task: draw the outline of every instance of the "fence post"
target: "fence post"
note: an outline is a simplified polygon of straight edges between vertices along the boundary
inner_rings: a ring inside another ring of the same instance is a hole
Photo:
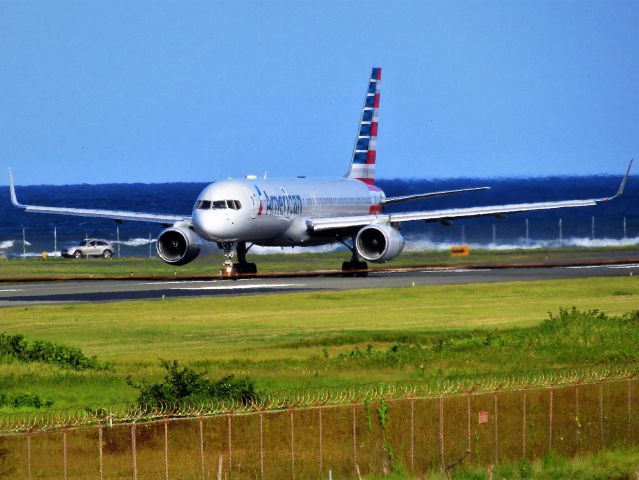
[[[295,448],[294,425],[294,409],[291,409],[290,414],[290,434],[291,456],[291,478],[294,479],[295,477]]]
[[[498,425],[498,402],[497,391],[495,391],[493,395],[494,419],[494,426],[495,458],[495,464],[499,464],[499,448]]]
[[[31,480],[32,476],[31,471],[31,432],[30,430],[27,434],[27,464],[28,480]]]
[[[627,402],[628,424],[628,433],[627,431],[628,437],[628,443],[630,444],[632,439],[631,430],[631,421],[632,417],[631,402],[631,379],[629,376],[627,379]]]
[[[601,447],[603,450],[604,444],[604,433],[603,426],[604,428],[603,419],[603,382],[600,381],[599,386],[599,395],[600,417],[600,437]]]
[[[232,416],[230,412],[227,417],[228,444],[228,452],[229,472],[229,476],[231,475],[232,469]]]
[[[319,432],[319,463],[320,477],[323,472],[323,427],[322,416],[323,406],[320,405],[318,410]]]
[[[203,479],[205,478],[204,457],[204,445],[203,424],[203,420],[201,416],[199,416],[198,419],[199,426],[200,448],[200,460],[201,478]]]
[[[414,471],[414,401],[414,397],[411,397],[410,400],[410,468],[412,474]]]
[[[549,403],[548,436],[548,452],[552,451],[552,441],[553,419],[553,410],[554,390],[552,386],[550,386],[549,393]]]
[[[169,476],[168,450],[168,418],[165,416],[163,420],[164,426],[164,458],[165,476],[165,480],[168,480]]]
[[[438,400],[439,412],[439,430],[440,452],[440,460],[441,470],[443,473],[445,469],[444,460],[444,427],[443,416],[444,412],[443,407],[443,396],[440,396]]]
[[[66,427],[63,431],[63,476],[64,480],[67,480],[67,431]]]
[[[471,450],[472,452],[471,433],[471,392],[468,392],[467,397],[467,451],[470,456]]]
[[[99,476],[100,480],[103,480],[103,421],[100,421],[98,425],[98,432],[99,454]]]
[[[259,413],[260,441],[260,478],[263,480],[264,476],[264,455],[263,432],[263,414],[261,410]]]
[[[527,426],[526,424],[527,402],[527,389],[523,389],[523,394],[522,419],[522,458],[526,458],[526,430]]]
[[[131,425],[131,436],[132,458],[132,466],[133,480],[137,480],[137,468],[136,445],[136,426],[135,421]]]
[[[353,456],[353,462],[354,470],[357,470],[357,442],[356,419],[356,407],[354,402],[352,405],[352,424]]]
[[[576,435],[577,443],[576,447],[577,453],[579,453],[581,440],[580,435],[581,426],[581,422],[579,416],[579,383],[575,387],[575,398],[576,430]]]

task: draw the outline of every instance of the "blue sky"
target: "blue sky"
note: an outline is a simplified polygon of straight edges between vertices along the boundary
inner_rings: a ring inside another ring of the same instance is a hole
[[[621,173],[630,158],[639,156],[639,1],[499,1],[435,2],[263,1],[251,2],[0,2],[0,167],[13,167],[18,184],[201,181],[252,174],[332,176],[344,174],[349,161],[370,67],[383,66],[377,177],[473,177]]]

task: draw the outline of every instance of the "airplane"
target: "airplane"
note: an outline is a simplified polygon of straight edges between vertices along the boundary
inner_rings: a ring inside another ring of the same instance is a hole
[[[247,253],[253,245],[299,247],[341,243],[351,251],[351,259],[342,263],[342,271],[345,276],[367,276],[369,262],[384,263],[400,255],[405,245],[399,226],[404,222],[421,221],[449,224],[452,220],[486,216],[503,217],[508,214],[530,211],[593,206],[622,196],[632,164],[632,160],[616,194],[605,198],[529,203],[393,213],[384,213],[384,206],[413,200],[486,190],[486,186],[393,197],[387,197],[375,183],[376,151],[382,68],[374,67],[369,79],[350,165],[344,177],[326,179],[299,177],[286,179],[259,179],[254,175],[211,183],[199,194],[190,215],[152,213],[28,205],[18,203],[12,173],[9,169],[11,202],[14,206],[29,212],[112,219],[119,223],[126,221],[152,222],[165,227],[156,241],[157,253],[168,264],[179,266],[193,261],[200,253],[206,242],[214,242],[223,250],[225,259],[221,273],[231,278],[257,272],[256,264],[247,261]],[[238,262],[232,261],[236,254]]]

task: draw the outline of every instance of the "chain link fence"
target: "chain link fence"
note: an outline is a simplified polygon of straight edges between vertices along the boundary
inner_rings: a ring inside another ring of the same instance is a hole
[[[460,465],[493,465],[507,460],[534,459],[550,451],[571,456],[612,446],[636,444],[639,439],[639,382],[635,375],[622,378],[536,387],[508,388],[433,396],[420,396],[408,390],[401,397],[379,394],[345,404],[316,401],[314,406],[290,404],[277,410],[255,408],[188,417],[166,417],[115,424],[110,416],[89,426],[32,428],[0,435],[0,474],[3,478],[110,479],[122,478],[145,479],[269,479],[356,478],[360,475],[405,472],[416,476],[435,471],[450,472]]]

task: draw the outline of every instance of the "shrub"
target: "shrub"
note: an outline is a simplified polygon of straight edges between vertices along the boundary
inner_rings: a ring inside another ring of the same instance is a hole
[[[198,372],[187,367],[180,367],[177,361],[168,362],[162,359],[161,363],[166,373],[163,383],[150,384],[146,383],[136,384],[129,377],[126,382],[139,390],[138,404],[142,406],[158,407],[164,405],[195,405],[218,401],[237,401],[245,404],[254,400],[258,400],[260,396],[256,389],[254,381],[248,378],[236,378],[232,375],[225,376],[217,380],[211,380],[205,376],[205,372]]]
[[[16,408],[23,407],[29,407],[38,409],[40,408],[52,406],[54,402],[50,400],[46,400],[40,397],[39,395],[30,393],[24,393],[13,396],[2,393],[0,393],[0,406],[8,406]]]
[[[95,356],[87,357],[80,349],[57,344],[51,342],[38,340],[30,343],[23,334],[10,335],[5,333],[0,333],[0,355],[5,355],[23,362],[40,362],[54,364],[63,368],[67,368],[76,370],[95,369],[103,369],[108,367],[100,364]]]

